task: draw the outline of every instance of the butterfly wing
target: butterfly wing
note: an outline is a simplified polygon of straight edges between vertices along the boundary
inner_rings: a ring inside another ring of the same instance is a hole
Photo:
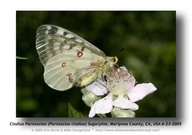
[[[85,80],[87,76],[82,74],[88,74],[90,78],[93,72],[94,73],[97,66],[98,65],[94,63],[104,63],[106,58],[105,54],[99,49],[90,43],[80,37],[69,31],[60,27],[52,25],[42,25],[37,29],[36,42],[36,48],[41,62],[44,66],[44,78],[46,83],[52,88],[58,90],[66,90],[70,88],[75,84],[76,84],[80,81],[83,81],[81,75]],[[90,81],[85,81],[85,85],[91,81],[93,80],[88,80]],[[96,74],[91,78],[96,78]]]

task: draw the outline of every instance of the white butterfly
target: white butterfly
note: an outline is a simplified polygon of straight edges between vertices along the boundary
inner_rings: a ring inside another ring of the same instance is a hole
[[[54,89],[63,91],[68,89],[75,85],[75,86],[82,87],[87,85],[93,82],[96,78],[100,77],[101,78],[105,75],[109,68],[114,66],[117,62],[117,57],[107,57],[102,50],[99,49],[87,41],[83,39],[75,34],[63,28],[57,26],[51,25],[42,25],[37,29],[36,42],[36,48],[39,55],[40,60],[44,67],[44,80],[50,87]]]

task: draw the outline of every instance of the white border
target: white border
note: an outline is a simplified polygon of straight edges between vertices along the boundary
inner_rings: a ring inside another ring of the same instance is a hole
[[[184,61],[182,66],[184,71],[179,71],[184,74],[183,83],[183,89],[179,89],[184,92],[183,97],[184,101],[182,101],[184,105],[183,110],[182,120],[183,126],[176,128],[166,128],[156,134],[163,134],[168,133],[175,134],[192,133],[191,127],[192,115],[191,107],[192,99],[192,90],[190,86],[191,82],[192,69],[191,62],[192,54],[191,45],[191,26],[192,22],[191,9],[190,5],[189,0],[184,1],[164,0],[159,1],[151,0],[117,0],[119,1],[111,0],[72,0],[34,0],[30,1],[24,0],[10,1],[12,0],[8,0],[4,1],[1,1],[0,8],[1,12],[0,13],[1,20],[0,21],[0,30],[1,46],[0,59],[1,90],[0,104],[1,110],[1,122],[0,120],[1,133],[12,134],[18,133],[19,134],[35,134],[19,127],[10,127],[9,124],[12,121],[16,121],[14,122],[21,120],[15,118],[15,93],[16,95],[15,89],[16,85],[15,81],[16,77],[15,66],[16,65],[15,61],[16,49],[15,51],[16,37],[16,15],[16,10],[177,10],[177,16],[180,16],[183,22],[183,30],[182,43],[183,50],[182,55]],[[82,132],[82,134],[90,134],[89,132],[87,133]],[[139,132],[132,133],[130,134],[139,134]],[[125,132],[125,134],[129,134],[131,132]],[[143,134],[147,134],[149,133],[140,132]],[[181,57],[177,55],[177,58]],[[107,134],[102,132],[101,134]],[[51,134],[50,132],[45,134]]]

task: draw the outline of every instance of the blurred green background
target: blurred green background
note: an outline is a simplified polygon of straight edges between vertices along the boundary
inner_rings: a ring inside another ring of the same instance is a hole
[[[176,11],[170,11],[167,12],[163,11],[138,12],[134,11],[61,11],[63,12],[53,11],[49,12],[43,11],[16,11],[16,55],[29,58],[26,60],[16,60],[16,117],[68,117],[68,110],[67,106],[68,102],[76,109],[84,114],[88,114],[90,108],[85,105],[81,99],[82,95],[80,88],[73,88],[64,92],[57,91],[52,89],[45,84],[43,77],[43,67],[38,57],[35,46],[36,28],[43,24],[52,24],[60,26],[73,32],[90,42],[105,52],[107,56],[113,56],[119,48],[123,47],[124,51],[118,54],[118,65],[125,65],[134,75],[138,83],[151,82],[157,87],[157,91],[149,95],[142,100],[137,102],[139,106],[139,110],[136,111],[136,117],[176,117]]]

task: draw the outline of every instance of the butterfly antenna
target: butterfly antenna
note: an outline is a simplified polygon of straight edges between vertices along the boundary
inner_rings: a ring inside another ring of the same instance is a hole
[[[125,49],[123,47],[121,48],[116,52],[114,56],[116,56]]]

